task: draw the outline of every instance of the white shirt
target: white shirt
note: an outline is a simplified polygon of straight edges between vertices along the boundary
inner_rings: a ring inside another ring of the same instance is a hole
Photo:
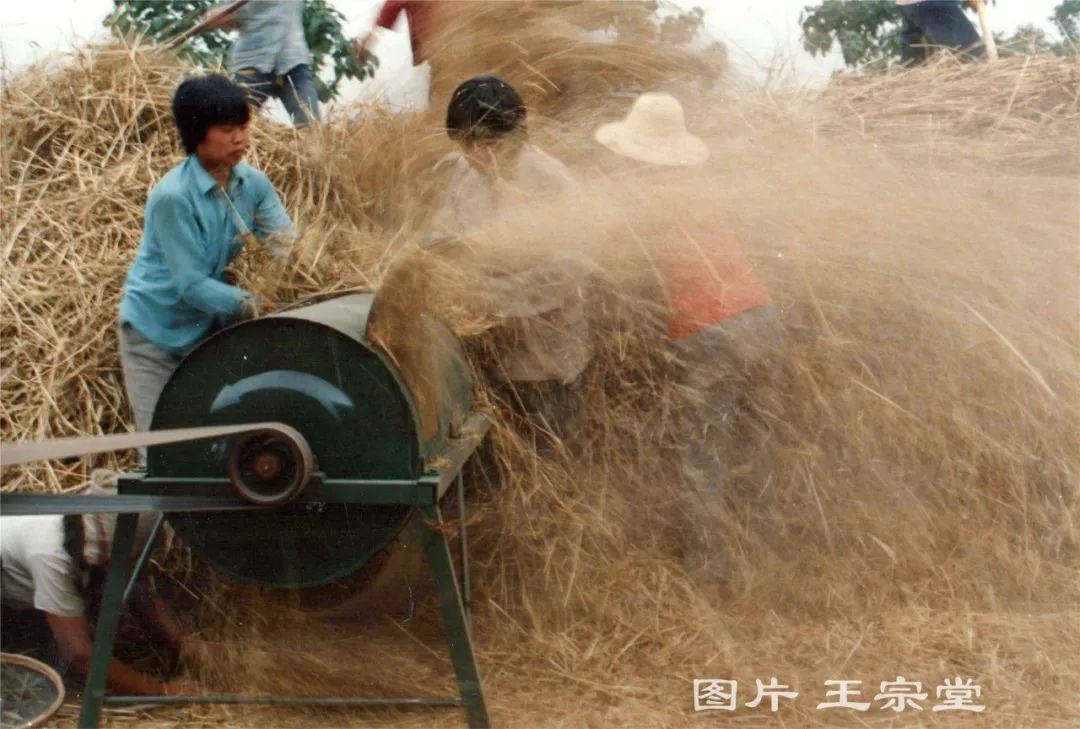
[[[442,207],[436,216],[434,223],[435,228],[461,233],[490,222],[492,218],[503,206],[491,178],[473,168],[464,155],[457,154],[443,159],[438,166],[450,165],[448,186]],[[561,161],[527,142],[522,149],[513,177],[506,181],[530,196],[559,192],[571,186],[574,182],[571,173]]]
[[[0,516],[0,600],[6,605],[22,608],[32,608],[63,617],[82,617],[85,612],[84,600],[79,589],[77,565],[63,547],[63,524],[61,515],[36,515],[32,516]]]
[[[584,270],[571,256],[557,254],[514,270],[486,270],[474,272],[491,299],[497,314],[503,318],[503,325],[498,332],[502,369],[498,376],[510,381],[537,381],[554,380],[569,384],[585,369],[592,355],[582,293]],[[433,240],[445,235],[462,234],[490,223],[502,212],[508,212],[515,204],[503,199],[490,177],[474,169],[463,155],[439,162],[452,164],[446,196],[434,223]],[[573,185],[573,176],[561,161],[530,144],[525,143],[512,177],[505,180],[518,194],[539,200],[545,195],[562,193]]]

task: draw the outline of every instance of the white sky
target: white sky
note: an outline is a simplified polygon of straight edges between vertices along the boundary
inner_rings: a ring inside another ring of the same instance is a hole
[[[727,44],[730,57],[738,70],[748,77],[760,77],[766,67],[779,63],[797,80],[809,82],[825,78],[842,63],[838,55],[815,59],[801,49],[798,20],[801,9],[814,0],[678,0],[681,5],[703,7],[706,11],[706,28],[711,35]],[[0,0],[0,53],[7,72],[43,55],[69,47],[73,43],[102,34],[101,20],[113,9],[112,0]],[[381,68],[374,81],[354,85],[346,90],[345,96],[367,98],[379,96],[394,104],[404,104],[426,95],[415,88],[420,81],[409,66],[407,38],[402,34],[386,33],[377,49],[381,60]],[[1028,22],[1053,32],[1048,19],[1059,0],[999,0],[989,11],[994,30],[1008,31]],[[333,0],[333,4],[348,18],[348,32],[358,35],[364,33],[372,22],[380,0]]]

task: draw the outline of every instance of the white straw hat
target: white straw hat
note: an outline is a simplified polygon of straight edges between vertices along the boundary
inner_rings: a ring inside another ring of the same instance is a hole
[[[686,130],[684,112],[680,102],[670,95],[662,93],[644,93],[635,100],[630,111],[623,120],[602,125],[594,132],[594,138],[601,144],[620,155],[653,164],[679,166],[692,166],[701,164],[709,157],[709,151],[703,141]]]

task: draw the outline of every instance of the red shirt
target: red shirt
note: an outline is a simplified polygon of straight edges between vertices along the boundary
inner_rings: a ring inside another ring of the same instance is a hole
[[[668,303],[668,336],[672,341],[688,337],[739,313],[764,305],[771,300],[768,292],[753,272],[752,266],[739,249],[734,234],[718,226],[708,230],[679,229],[674,255],[659,264],[659,270]]]
[[[404,11],[408,21],[411,45],[415,64],[419,64],[431,56],[433,50],[430,46],[439,24],[437,16],[439,0],[386,0],[376,20],[376,25],[391,30],[400,15]]]

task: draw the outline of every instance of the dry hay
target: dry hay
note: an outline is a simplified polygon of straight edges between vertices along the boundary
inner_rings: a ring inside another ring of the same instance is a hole
[[[694,53],[678,45],[666,43],[655,25],[652,2],[532,2],[451,2],[443,12],[443,29],[433,43],[432,67],[434,110],[444,109],[453,88],[463,79],[479,74],[493,74],[505,79],[520,90],[530,109],[549,117],[571,110],[580,112],[582,105],[603,106],[610,94],[657,88],[690,80],[704,84],[722,76],[726,59],[722,53]]]
[[[1080,155],[1074,142],[1080,119],[1080,58],[1044,55],[1011,57],[992,63],[965,63],[941,53],[935,61],[911,70],[893,71],[873,77],[842,77],[824,93],[832,112],[826,116],[826,125],[850,133],[902,145],[908,140],[922,154],[962,160],[972,155],[983,162],[990,160],[1043,173],[1076,171]]]
[[[602,264],[594,282],[596,359],[588,374],[588,419],[581,439],[566,450],[523,427],[486,387],[482,396],[499,421],[472,495],[476,640],[492,713],[498,725],[662,726],[689,723],[692,677],[738,678],[743,694],[773,675],[802,693],[776,715],[740,707],[730,721],[792,725],[1071,726],[1076,722],[1080,582],[1078,460],[1077,188],[1074,178],[1000,165],[999,146],[972,143],[1003,129],[1038,160],[1075,154],[1075,107],[1059,106],[1057,86],[1030,84],[1049,77],[1074,80],[1069,61],[1034,60],[1026,67],[998,66],[986,84],[944,71],[933,92],[957,109],[981,107],[1008,75],[1014,103],[994,108],[996,127],[890,127],[879,106],[908,92],[901,77],[850,83],[819,100],[753,97],[719,108],[693,103],[687,113],[711,144],[714,164],[696,174],[619,174],[600,155],[582,156],[584,133],[599,117],[547,106],[552,130],[576,126],[578,133],[552,151],[572,160],[588,194],[553,211],[537,204],[492,227],[515,224],[521,248],[570,247]],[[180,70],[169,58],[134,50],[96,50],[49,71],[40,67],[12,80],[4,91],[3,433],[5,439],[120,431],[127,422],[111,331],[119,285],[137,243],[147,188],[177,160],[166,103]],[[764,445],[768,473],[740,462],[732,472],[706,574],[680,559],[685,527],[672,453],[682,396],[657,329],[656,307],[633,235],[645,242],[676,220],[709,215],[727,218],[775,296],[788,332],[782,362],[748,392],[742,431]],[[273,178],[304,233],[301,264],[285,292],[290,297],[378,282],[423,229],[423,173],[446,148],[429,119],[383,116],[373,108],[353,120],[335,119],[301,138],[285,128],[259,125],[254,161]],[[247,588],[214,585],[195,607],[219,655],[198,670],[209,686],[258,692],[448,693],[454,689],[428,600],[392,613],[381,627],[303,618],[289,603]],[[816,712],[827,679],[862,679],[863,700],[899,674],[923,681],[930,694],[942,679],[960,674],[981,684],[988,712],[974,718],[922,712]],[[199,708],[155,712],[139,722],[289,726],[458,723],[457,713]],[[77,483],[89,464],[5,473],[6,488],[58,490]],[[463,320],[478,363],[490,357],[480,324]],[[179,580],[193,569],[170,561],[168,574]],[[863,138],[848,134],[855,122],[872,118]],[[461,271],[431,268],[447,286]],[[626,111],[621,100],[605,109],[604,121]],[[208,584],[193,573],[189,590]]]

